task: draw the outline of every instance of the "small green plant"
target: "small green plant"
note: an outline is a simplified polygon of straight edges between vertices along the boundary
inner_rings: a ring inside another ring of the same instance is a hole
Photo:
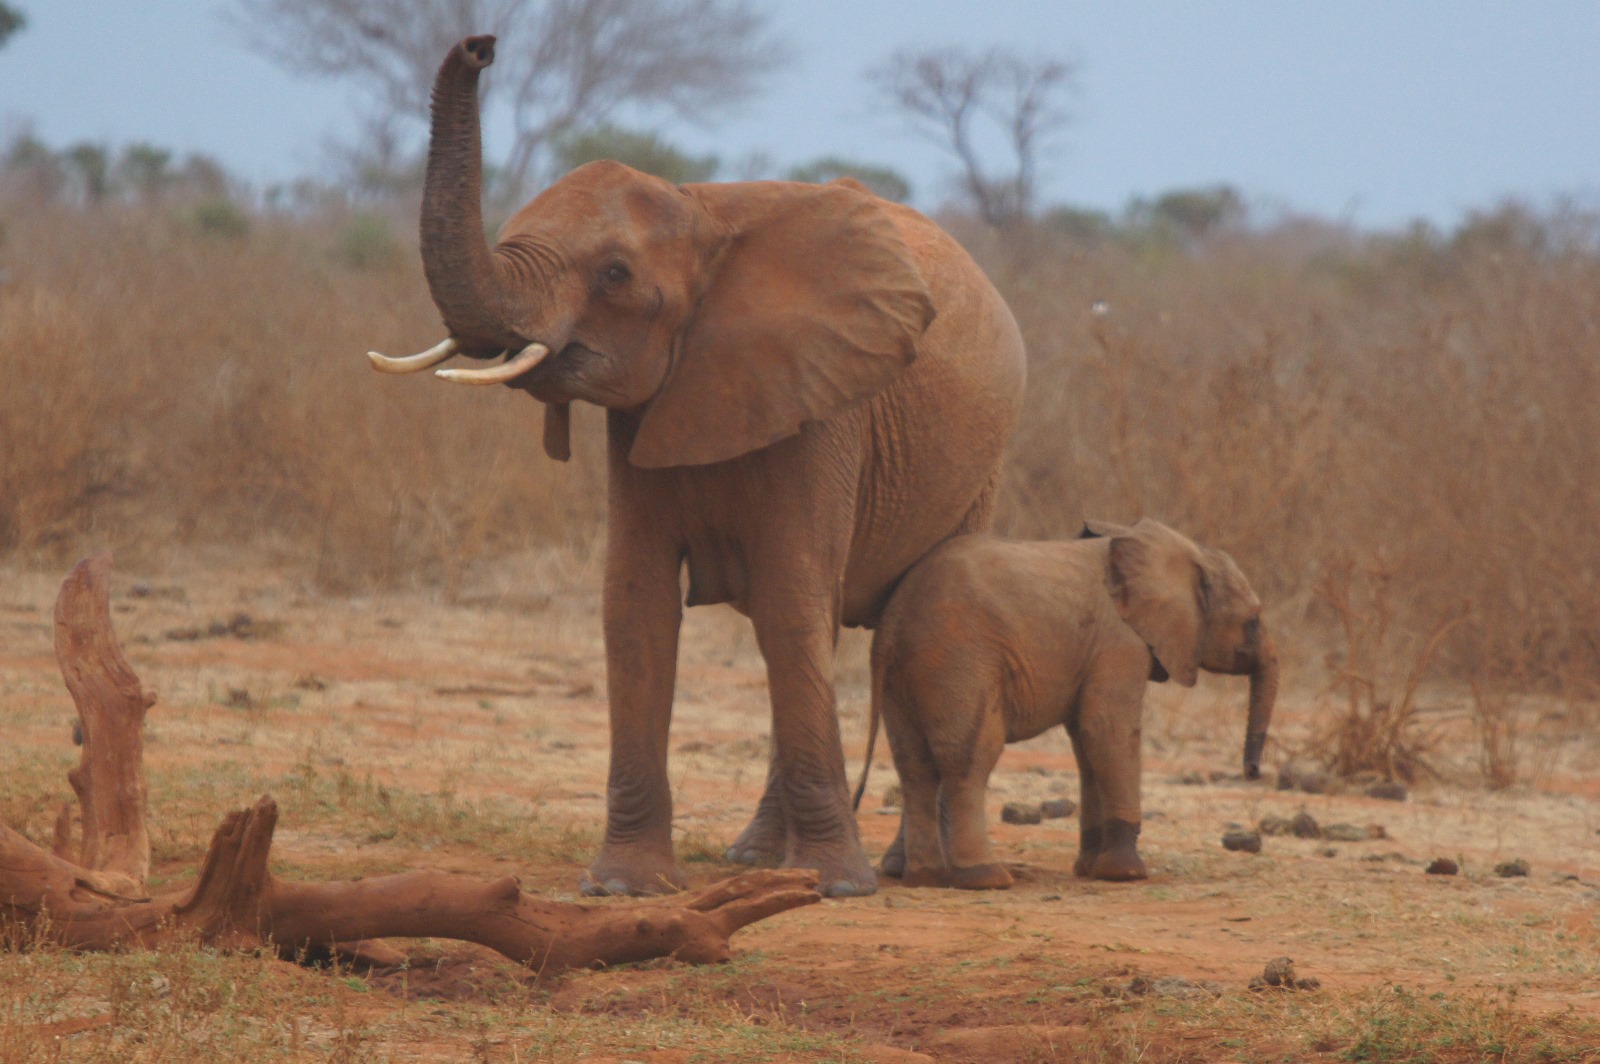
[[[362,212],[354,215],[340,229],[336,239],[335,250],[337,259],[348,267],[359,270],[374,269],[390,265],[402,258],[402,247],[387,217],[377,212]]]
[[[251,225],[250,215],[240,206],[227,198],[216,198],[203,201],[190,208],[187,215],[187,221],[194,230],[205,237],[226,240],[241,240],[248,235]]]

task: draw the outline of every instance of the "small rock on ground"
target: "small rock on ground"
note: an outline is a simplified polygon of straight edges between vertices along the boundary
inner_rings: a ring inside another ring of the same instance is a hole
[[[1530,874],[1531,868],[1526,860],[1519,858],[1498,863],[1494,869],[1496,875],[1504,878],[1525,877]]]
[[[1011,824],[1038,824],[1042,822],[1043,817],[1038,807],[1018,802],[1008,802],[1003,806],[1001,814],[1002,821]]]
[[[1222,838],[1222,844],[1226,850],[1243,852],[1259,853],[1262,847],[1261,836],[1259,832],[1237,829],[1226,832]]]
[[[1452,876],[1459,873],[1460,867],[1457,861],[1446,857],[1437,857],[1426,868],[1425,873],[1431,875],[1441,875]]]
[[[1289,818],[1275,815],[1269,815],[1259,820],[1258,829],[1263,835],[1276,836],[1282,836],[1292,834],[1293,824]]]
[[[896,783],[888,786],[885,790],[882,799],[881,805],[886,808],[897,808],[901,806],[903,800],[902,787]]]
[[[1327,793],[1332,785],[1332,777],[1325,771],[1305,764],[1289,763],[1278,772],[1277,790],[1298,790],[1304,793],[1315,794]]]

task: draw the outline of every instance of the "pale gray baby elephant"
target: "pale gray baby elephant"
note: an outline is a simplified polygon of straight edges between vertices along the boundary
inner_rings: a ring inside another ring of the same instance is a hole
[[[902,579],[882,617],[872,648],[872,730],[882,715],[903,789],[901,836],[884,859],[882,871],[911,885],[993,889],[1009,887],[1012,876],[991,854],[984,821],[987,780],[1004,747],[1062,723],[1070,737],[1080,773],[1080,848],[1075,874],[1106,880],[1134,880],[1147,875],[1136,845],[1140,829],[1141,719],[1146,681],[1168,679],[1192,687],[1200,670],[1251,677],[1243,771],[1256,779],[1278,685],[1278,654],[1260,620],[1261,603],[1231,557],[1202,547],[1160,523],[1145,518],[1130,528],[1091,522],[1076,541],[1015,542],[978,534],[956,537],[933,550]]]

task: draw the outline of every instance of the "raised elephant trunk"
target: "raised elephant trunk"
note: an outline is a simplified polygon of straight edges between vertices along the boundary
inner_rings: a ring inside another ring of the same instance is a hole
[[[1274,708],[1279,682],[1279,659],[1275,645],[1267,630],[1263,627],[1260,631],[1260,645],[1254,668],[1250,673],[1250,687],[1248,717],[1243,759],[1243,771],[1247,779],[1260,778],[1260,763]]]
[[[494,61],[494,36],[476,36],[465,39],[452,48],[438,71],[432,94],[432,123],[420,226],[422,258],[431,295],[449,331],[467,354],[489,355],[504,349],[521,349],[527,342],[507,327],[511,298],[485,240],[481,205],[482,166],[478,92],[479,73]]]

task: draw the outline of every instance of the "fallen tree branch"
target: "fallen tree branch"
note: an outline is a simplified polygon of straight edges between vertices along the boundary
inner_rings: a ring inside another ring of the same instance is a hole
[[[85,950],[148,947],[171,941],[193,941],[225,948],[273,948],[286,958],[332,950],[350,952],[350,944],[390,937],[436,937],[479,943],[542,974],[668,956],[695,964],[727,960],[730,935],[751,923],[819,900],[814,870],[757,870],[676,898],[585,905],[544,900],[522,892],[515,877],[488,879],[431,870],[318,884],[280,880],[267,867],[279,810],[269,795],[227,816],[216,830],[193,887],[153,897],[142,896],[149,862],[139,733],[145,709],[153,703],[124,659],[111,630],[107,592],[110,555],[97,555],[72,570],[57,605],[57,653],[84,725],[84,762],[69,775],[83,805],[84,837],[80,863],[70,860],[62,822],[58,823],[54,854],[0,824],[0,945],[15,949],[50,944]]]

